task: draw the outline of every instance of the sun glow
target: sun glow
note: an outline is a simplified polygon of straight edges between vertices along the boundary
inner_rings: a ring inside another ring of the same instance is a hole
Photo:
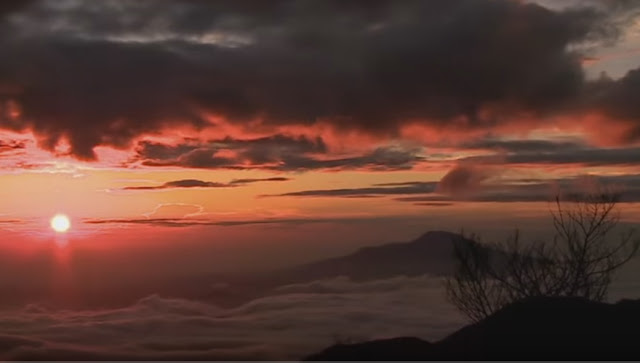
[[[71,224],[69,219],[66,215],[62,214],[56,214],[50,221],[50,225],[53,230],[59,233],[63,233],[69,230]]]

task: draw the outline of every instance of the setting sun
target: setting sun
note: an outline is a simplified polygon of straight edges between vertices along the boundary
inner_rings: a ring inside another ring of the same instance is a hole
[[[50,224],[51,228],[55,231],[60,233],[68,231],[71,225],[69,218],[65,215],[61,214],[57,214],[51,219]]]

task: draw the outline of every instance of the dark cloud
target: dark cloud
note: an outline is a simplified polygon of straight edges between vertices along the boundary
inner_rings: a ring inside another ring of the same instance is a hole
[[[199,180],[191,179],[184,179],[180,180],[167,182],[162,187],[171,188],[181,188],[204,187],[216,187],[225,186],[225,184],[213,182],[207,182]]]
[[[374,187],[395,187],[414,186],[418,186],[426,184],[424,183],[426,182],[416,181],[409,181],[405,182],[399,182],[379,183],[373,184]]]
[[[274,168],[277,170],[292,170],[335,169],[366,169],[379,171],[411,169],[417,163],[424,160],[424,157],[418,155],[420,150],[416,149],[407,150],[391,147],[379,147],[372,151],[359,156],[343,158],[329,159],[322,159],[296,155],[290,155],[284,159],[282,164]]]
[[[485,182],[495,174],[495,171],[491,169],[488,166],[480,164],[461,164],[456,166],[444,175],[437,185],[436,192],[449,195],[453,197],[460,197],[473,193],[482,187]]]
[[[227,137],[223,139],[204,142],[193,140],[177,145],[168,145],[146,141],[139,142],[136,149],[137,155],[134,161],[138,161],[147,166],[178,166],[196,168],[242,168],[244,166],[271,164],[274,166],[285,158],[294,158],[298,155],[321,154],[327,151],[326,146],[321,138],[311,139],[303,136],[297,137],[282,135],[272,135],[274,136],[251,139],[238,139]],[[231,151],[233,155],[219,156],[222,151]]]
[[[513,164],[537,164],[582,164],[592,166],[615,165],[634,165],[640,162],[640,147],[628,147],[604,148],[592,147],[580,142],[568,141],[534,140],[511,140],[507,141],[493,140],[482,140],[471,143],[464,144],[462,148],[477,149],[488,149],[500,152],[499,154],[491,155],[474,156],[461,159],[461,162],[490,164],[494,163]]]
[[[322,138],[318,137],[312,139],[302,136],[294,137],[283,135],[272,135],[274,136],[252,139],[235,139],[228,137],[222,140],[214,141],[212,143],[221,149],[234,150],[239,151],[239,156],[248,160],[253,164],[261,164],[279,162],[284,159],[293,155],[308,154],[323,154],[327,152],[327,147]]]
[[[477,190],[473,193],[469,193],[460,195],[435,194],[395,198],[395,200],[405,202],[411,202],[418,205],[430,205],[433,203],[438,203],[458,201],[493,202],[529,202],[552,201],[559,191],[557,185],[557,180],[550,182],[539,182],[526,184],[524,183],[509,183],[495,184],[484,186],[481,190]]]
[[[438,182],[408,182],[375,184],[379,186],[343,189],[306,190],[268,196],[327,197],[353,198],[358,197],[376,197],[408,195],[394,198],[396,201],[409,202],[419,205],[434,206],[446,206],[453,202],[464,201],[493,202],[527,202],[554,201],[556,196],[566,197],[576,193],[587,192],[581,189],[588,185],[599,185],[605,190],[609,190],[620,194],[622,202],[640,202],[640,175],[635,174],[611,176],[590,176],[580,175],[573,177],[546,180],[534,179],[525,179],[505,180],[485,178],[482,170],[478,169],[456,166]]]
[[[303,1],[283,0],[274,2],[198,1],[123,1],[38,2],[4,25],[9,28],[0,35],[0,86],[4,104],[15,103],[21,112],[2,115],[1,126],[17,130],[33,127],[45,149],[52,149],[63,139],[70,141],[72,155],[93,160],[95,145],[127,147],[135,137],[175,125],[208,126],[204,113],[219,115],[232,122],[246,125],[257,120],[270,125],[312,125],[321,120],[342,128],[395,135],[404,120],[429,119],[442,124],[463,118],[465,127],[483,128],[503,121],[479,112],[486,106],[499,110],[503,118],[521,113],[546,114],[566,109],[583,97],[585,86],[579,53],[567,50],[575,43],[614,38],[620,25],[611,15],[592,7],[555,12],[535,4],[507,0],[497,1]],[[629,109],[624,115],[636,115],[626,102],[634,88],[635,74],[607,87],[607,96],[599,97],[601,106],[616,112],[614,100]],[[207,150],[193,150],[189,160],[194,165],[220,166],[228,162],[223,158],[211,158]],[[292,163],[307,164],[315,161],[303,159]]]
[[[19,11],[29,6],[29,5],[35,1],[29,0],[5,0],[0,3],[0,21],[5,16]]]
[[[560,141],[536,139],[512,140],[482,139],[464,143],[458,146],[465,149],[487,149],[514,153],[527,152],[537,153],[538,152],[549,152],[582,150],[587,146],[583,143],[578,141]]]
[[[632,142],[640,140],[640,105],[637,101],[636,95],[640,92],[640,69],[636,69],[628,72],[622,79],[614,81],[606,78],[598,81],[587,90],[588,94],[585,98],[584,102],[588,102],[589,105],[582,106],[586,108],[591,107],[602,111],[606,114],[616,119],[625,121],[630,125],[630,129],[622,135],[623,142]]]
[[[205,181],[194,179],[186,179],[171,181],[165,183],[161,185],[153,186],[128,186],[121,189],[125,190],[156,190],[180,188],[226,188],[240,186],[260,182],[285,181],[289,181],[289,178],[281,177],[272,177],[270,178],[235,179],[227,183],[213,182]]]
[[[329,217],[311,217],[299,216],[301,217],[279,218],[243,219],[235,220],[218,220],[207,218],[175,217],[124,218],[107,219],[85,219],[83,223],[98,225],[104,224],[137,225],[145,225],[165,227],[183,227],[206,226],[226,226],[230,227],[234,226],[253,225],[293,225],[316,224],[340,224],[363,223],[380,223],[384,221],[392,221],[398,219],[406,220],[406,217],[337,217],[333,218]],[[354,197],[345,194],[345,198]]]
[[[177,188],[219,188],[230,187],[231,185],[223,183],[214,182],[210,182],[193,179],[184,179],[182,180],[170,181],[158,186],[128,186],[121,189],[126,190],[155,190]]]
[[[216,221],[208,219],[182,218],[132,218],[130,219],[89,219],[84,221],[84,223],[91,224],[137,224],[170,227],[182,227],[205,226],[230,226],[253,225],[276,224],[297,224],[320,223],[343,222],[349,219],[313,218],[272,218],[249,220],[236,220]]]
[[[241,169],[264,169],[282,171],[297,171],[319,169],[352,169],[389,170],[409,169],[425,158],[419,155],[420,149],[405,149],[397,147],[380,147],[359,156],[339,158],[330,158],[325,144],[320,137],[313,140],[303,137],[296,138],[282,135],[276,135],[269,137],[250,139],[241,139],[227,138],[220,140],[212,140],[205,143],[196,141],[177,145],[168,145],[144,141],[138,144],[136,158],[130,163],[139,163],[145,166],[171,166],[214,169],[218,168]]]
[[[0,140],[0,154],[15,152],[16,151],[25,149],[27,142],[28,141],[22,140]]]
[[[414,194],[420,194],[431,193],[435,191],[437,184],[436,182],[413,182],[409,183],[401,183],[401,186],[389,187],[369,187],[359,188],[339,189],[309,190],[285,193],[277,195],[267,195],[270,196],[285,196],[308,197],[354,197],[359,196],[363,197],[391,195]]]
[[[528,154],[519,154],[506,157],[506,162],[511,163],[548,163],[552,164],[571,163],[578,163],[591,166],[610,165],[637,165],[640,161],[640,148],[634,147],[632,148],[613,148],[605,149],[595,148],[563,152]]]
[[[485,202],[543,202],[554,201],[556,197],[565,198],[593,191],[591,187],[598,185],[601,190],[620,194],[620,201],[625,202],[640,202],[640,175],[631,174],[629,175],[606,176],[580,175],[571,177],[547,180],[518,180],[490,183],[471,195],[464,197],[463,200]],[[408,202],[427,202],[449,200],[449,197],[438,195],[398,198],[396,200]]]
[[[239,179],[235,179],[230,182],[230,184],[238,185],[256,183],[256,182],[273,181],[287,181],[291,180],[290,178],[282,177],[272,177],[268,178],[257,178]]]

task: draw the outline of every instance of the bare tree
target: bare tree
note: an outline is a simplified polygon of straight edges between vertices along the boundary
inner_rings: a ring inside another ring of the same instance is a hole
[[[582,297],[597,301],[606,299],[609,286],[615,271],[630,260],[638,251],[640,240],[634,238],[633,229],[623,233],[616,239],[611,237],[614,227],[619,224],[620,214],[617,208],[618,195],[606,192],[574,196],[567,202],[561,202],[558,197],[550,210],[556,234],[552,241],[527,244],[521,244],[518,230],[506,243],[498,244],[476,243],[478,236],[463,238],[455,244],[455,256],[459,266],[456,273],[446,281],[447,297],[454,305],[471,319],[477,321],[490,315],[508,303],[529,297],[548,296]]]

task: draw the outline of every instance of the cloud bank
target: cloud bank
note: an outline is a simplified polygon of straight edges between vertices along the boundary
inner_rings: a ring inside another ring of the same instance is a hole
[[[257,178],[235,179],[227,183],[204,181],[196,179],[184,179],[166,182],[160,185],[152,186],[127,186],[121,189],[126,190],[157,190],[183,188],[227,188],[241,186],[261,182],[277,182],[288,181],[292,179],[284,177],[272,177],[268,178]]]
[[[169,128],[188,127],[199,130],[228,122],[242,130],[258,128],[308,128],[323,124],[338,130],[396,137],[409,123],[454,130],[482,130],[517,123],[523,115],[543,123],[547,116],[561,115],[573,117],[596,115],[601,124],[616,124],[618,142],[637,142],[640,136],[640,110],[636,101],[640,71],[631,71],[620,79],[585,80],[580,45],[614,42],[633,22],[637,4],[628,1],[553,10],[527,2],[458,0],[442,2],[405,1],[327,2],[280,0],[266,5],[260,2],[149,1],[69,2],[44,1],[10,2],[0,12],[0,47],[0,126],[9,130],[34,130],[43,149],[52,150],[67,142],[71,156],[94,161],[96,145],[128,149],[141,137]],[[300,159],[286,160],[277,169],[328,167],[356,164],[375,164],[390,157],[386,151],[376,151],[359,159],[335,160]],[[226,165],[226,158],[197,149],[162,164],[201,167]]]
[[[420,205],[431,206],[449,206],[453,202],[467,201],[490,202],[542,202],[553,201],[557,195],[565,197],[578,192],[587,192],[582,189],[586,180],[593,184],[620,194],[622,202],[640,202],[640,175],[634,174],[626,174],[611,176],[583,175],[546,180],[536,179],[506,179],[494,178],[497,172],[482,165],[467,165],[463,164],[454,167],[437,182],[408,182],[379,184],[369,187],[342,189],[325,189],[296,191],[275,195],[267,195],[271,197],[340,197],[345,198],[394,196],[396,201],[415,202]]]
[[[356,283],[344,278],[339,278],[281,287],[275,295],[258,299],[235,308],[225,309],[202,302],[153,295],[142,299],[133,305],[119,309],[86,311],[54,311],[40,305],[30,305],[18,311],[6,311],[0,314],[0,323],[3,333],[0,337],[0,358],[11,360],[46,359],[63,360],[81,359],[174,360],[295,360],[342,339],[360,340],[401,335],[411,335],[431,339],[439,339],[462,325],[463,319],[444,299],[441,281],[424,276],[415,278],[400,277],[364,283]]]

